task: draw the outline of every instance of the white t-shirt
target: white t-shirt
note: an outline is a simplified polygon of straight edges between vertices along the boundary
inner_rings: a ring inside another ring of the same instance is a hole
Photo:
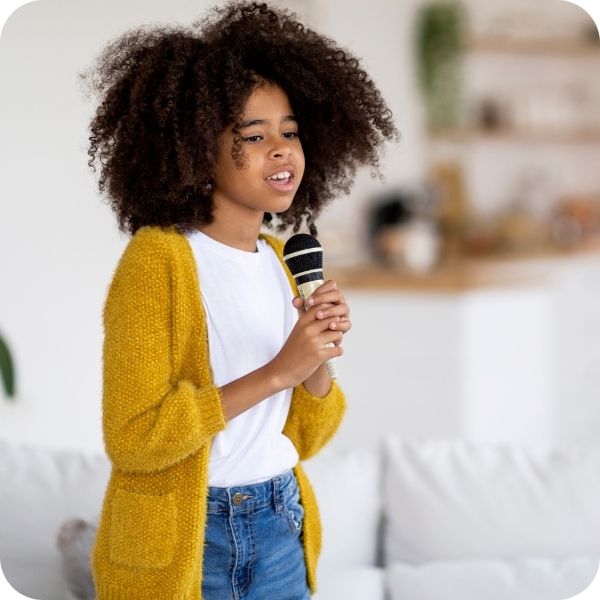
[[[187,236],[194,253],[198,273],[201,296],[207,319],[209,354],[214,386],[222,386],[255,370],[273,359],[282,347],[298,319],[297,311],[292,304],[293,294],[289,281],[273,248],[265,240],[257,239],[257,253],[241,250],[222,243],[197,230]],[[289,388],[265,399],[227,422],[227,426],[213,438],[208,471],[208,486],[227,487],[262,482],[285,472],[297,464],[299,457],[292,441],[281,433],[288,414],[293,389]]]

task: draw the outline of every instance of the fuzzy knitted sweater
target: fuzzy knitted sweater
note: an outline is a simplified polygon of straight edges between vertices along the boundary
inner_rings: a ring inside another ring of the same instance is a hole
[[[112,466],[91,558],[91,567],[98,600],[201,600],[201,588],[210,447],[212,437],[227,426],[222,409],[220,389],[213,384],[210,366],[207,329],[194,255],[186,238],[176,227],[144,226],[131,238],[116,268],[104,306],[103,387],[103,425],[104,447]],[[315,455],[336,433],[346,409],[345,396],[334,379],[325,397],[314,396],[301,384],[295,387],[283,433],[294,443],[301,461]],[[304,511],[302,539],[309,589],[313,595],[317,590],[316,571],[322,540],[321,523],[315,494],[300,462],[294,467]],[[259,234],[275,249],[296,296],[297,286],[283,259],[283,241],[271,235]]]

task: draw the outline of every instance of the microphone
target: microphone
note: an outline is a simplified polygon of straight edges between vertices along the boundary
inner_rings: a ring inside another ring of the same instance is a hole
[[[309,308],[307,301],[317,288],[324,283],[323,268],[323,251],[319,242],[314,236],[300,232],[290,237],[285,244],[283,250],[283,258],[296,282],[300,296],[304,302],[305,309]],[[334,357],[326,360],[326,367],[331,379],[338,378],[334,362],[339,357]],[[334,342],[328,342],[325,347],[335,347]]]

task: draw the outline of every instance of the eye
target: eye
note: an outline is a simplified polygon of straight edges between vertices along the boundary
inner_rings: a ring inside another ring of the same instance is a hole
[[[256,143],[264,137],[258,134],[256,135],[248,136],[241,139],[245,142],[252,143]],[[283,134],[286,139],[293,139],[298,138],[298,131],[292,131],[290,132],[286,132]]]
[[[255,138],[261,138],[262,140],[262,136],[258,135],[252,135],[254,136],[250,136],[243,138],[244,143],[245,142],[256,143],[258,140]]]

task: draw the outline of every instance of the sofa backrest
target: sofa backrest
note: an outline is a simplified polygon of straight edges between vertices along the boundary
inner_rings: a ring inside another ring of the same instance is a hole
[[[380,564],[381,544],[381,451],[377,448],[368,448],[344,451],[333,451],[331,447],[325,447],[318,455],[303,463],[303,467],[311,481],[318,503],[322,526],[323,538],[323,546],[318,569],[337,569],[341,567],[374,566]]]
[[[104,455],[75,451],[59,450],[0,440],[0,560],[5,577],[13,587],[27,596],[39,598],[50,598],[51,591],[60,579],[60,554],[56,544],[58,528],[67,519],[77,517],[96,523],[110,473],[110,463]]]
[[[408,439],[392,434],[385,439],[383,462],[384,477],[383,502],[385,517],[385,561],[389,564],[399,561],[410,563],[449,559],[545,557],[552,558],[587,555],[600,556],[600,448],[558,448],[524,447],[495,443],[476,443],[452,439]]]

